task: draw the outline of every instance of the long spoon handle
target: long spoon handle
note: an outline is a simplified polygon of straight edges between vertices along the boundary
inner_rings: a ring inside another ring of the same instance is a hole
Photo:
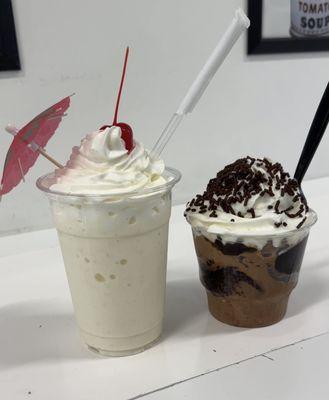
[[[328,83],[321,100],[315,115],[311,126],[304,146],[301,155],[295,172],[294,177],[300,185],[316,151],[321,140],[327,127],[329,120],[329,83]]]

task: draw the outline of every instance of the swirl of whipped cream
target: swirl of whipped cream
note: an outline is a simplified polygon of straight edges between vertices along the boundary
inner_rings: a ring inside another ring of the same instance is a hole
[[[130,153],[126,150],[124,141],[121,137],[121,127],[113,126],[103,130],[99,130],[89,134],[81,141],[81,145],[73,147],[71,156],[65,167],[55,171],[55,181],[51,186],[52,190],[66,193],[87,194],[100,194],[125,193],[145,188],[151,188],[164,184],[166,181],[162,175],[164,171],[164,164],[162,160],[151,160],[148,153],[140,142],[134,140],[134,148]]]
[[[209,181],[206,191],[202,195],[198,195],[187,204],[185,215],[189,223],[193,226],[202,229],[211,234],[238,235],[246,236],[259,235],[278,235],[304,227],[315,221],[316,217],[314,212],[310,210],[304,197],[296,181],[287,174],[279,163],[274,163],[267,158],[261,159],[245,157],[227,166]]]

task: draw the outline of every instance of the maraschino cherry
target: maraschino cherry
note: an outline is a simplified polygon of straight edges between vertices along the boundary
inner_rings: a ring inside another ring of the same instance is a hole
[[[125,76],[129,52],[129,47],[127,47],[126,51],[121,80],[117,98],[114,116],[112,125],[105,125],[100,128],[100,130],[102,130],[112,126],[115,126],[120,127],[121,131],[121,136],[125,143],[125,147],[129,154],[133,149],[134,148],[133,133],[132,128],[127,124],[123,122],[117,122],[118,111],[120,102],[123,85]]]

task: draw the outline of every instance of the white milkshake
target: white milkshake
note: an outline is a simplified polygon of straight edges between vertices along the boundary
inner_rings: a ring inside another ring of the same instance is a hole
[[[105,355],[127,355],[141,351],[152,344],[161,334],[163,321],[166,275],[168,226],[171,208],[171,189],[180,177],[179,173],[171,169],[165,169],[162,160],[153,161],[149,158],[148,153],[139,142],[134,141],[134,147],[130,153],[126,148],[119,127],[111,127],[88,134],[79,147],[75,147],[66,167],[38,180],[38,187],[47,192],[51,202],[54,220],[58,232],[76,316],[83,339],[91,349]]]

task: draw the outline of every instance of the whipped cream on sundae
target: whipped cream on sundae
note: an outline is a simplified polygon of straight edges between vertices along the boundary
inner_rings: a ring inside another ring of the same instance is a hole
[[[189,223],[193,226],[203,228],[209,233],[221,234],[228,233],[247,235],[279,234],[287,231],[299,229],[314,221],[315,213],[309,209],[307,202],[296,180],[292,179],[279,163],[275,163],[267,158],[260,159],[250,157],[246,157],[238,160],[219,171],[215,178],[210,180],[204,193],[197,196],[187,203],[185,215]]]

